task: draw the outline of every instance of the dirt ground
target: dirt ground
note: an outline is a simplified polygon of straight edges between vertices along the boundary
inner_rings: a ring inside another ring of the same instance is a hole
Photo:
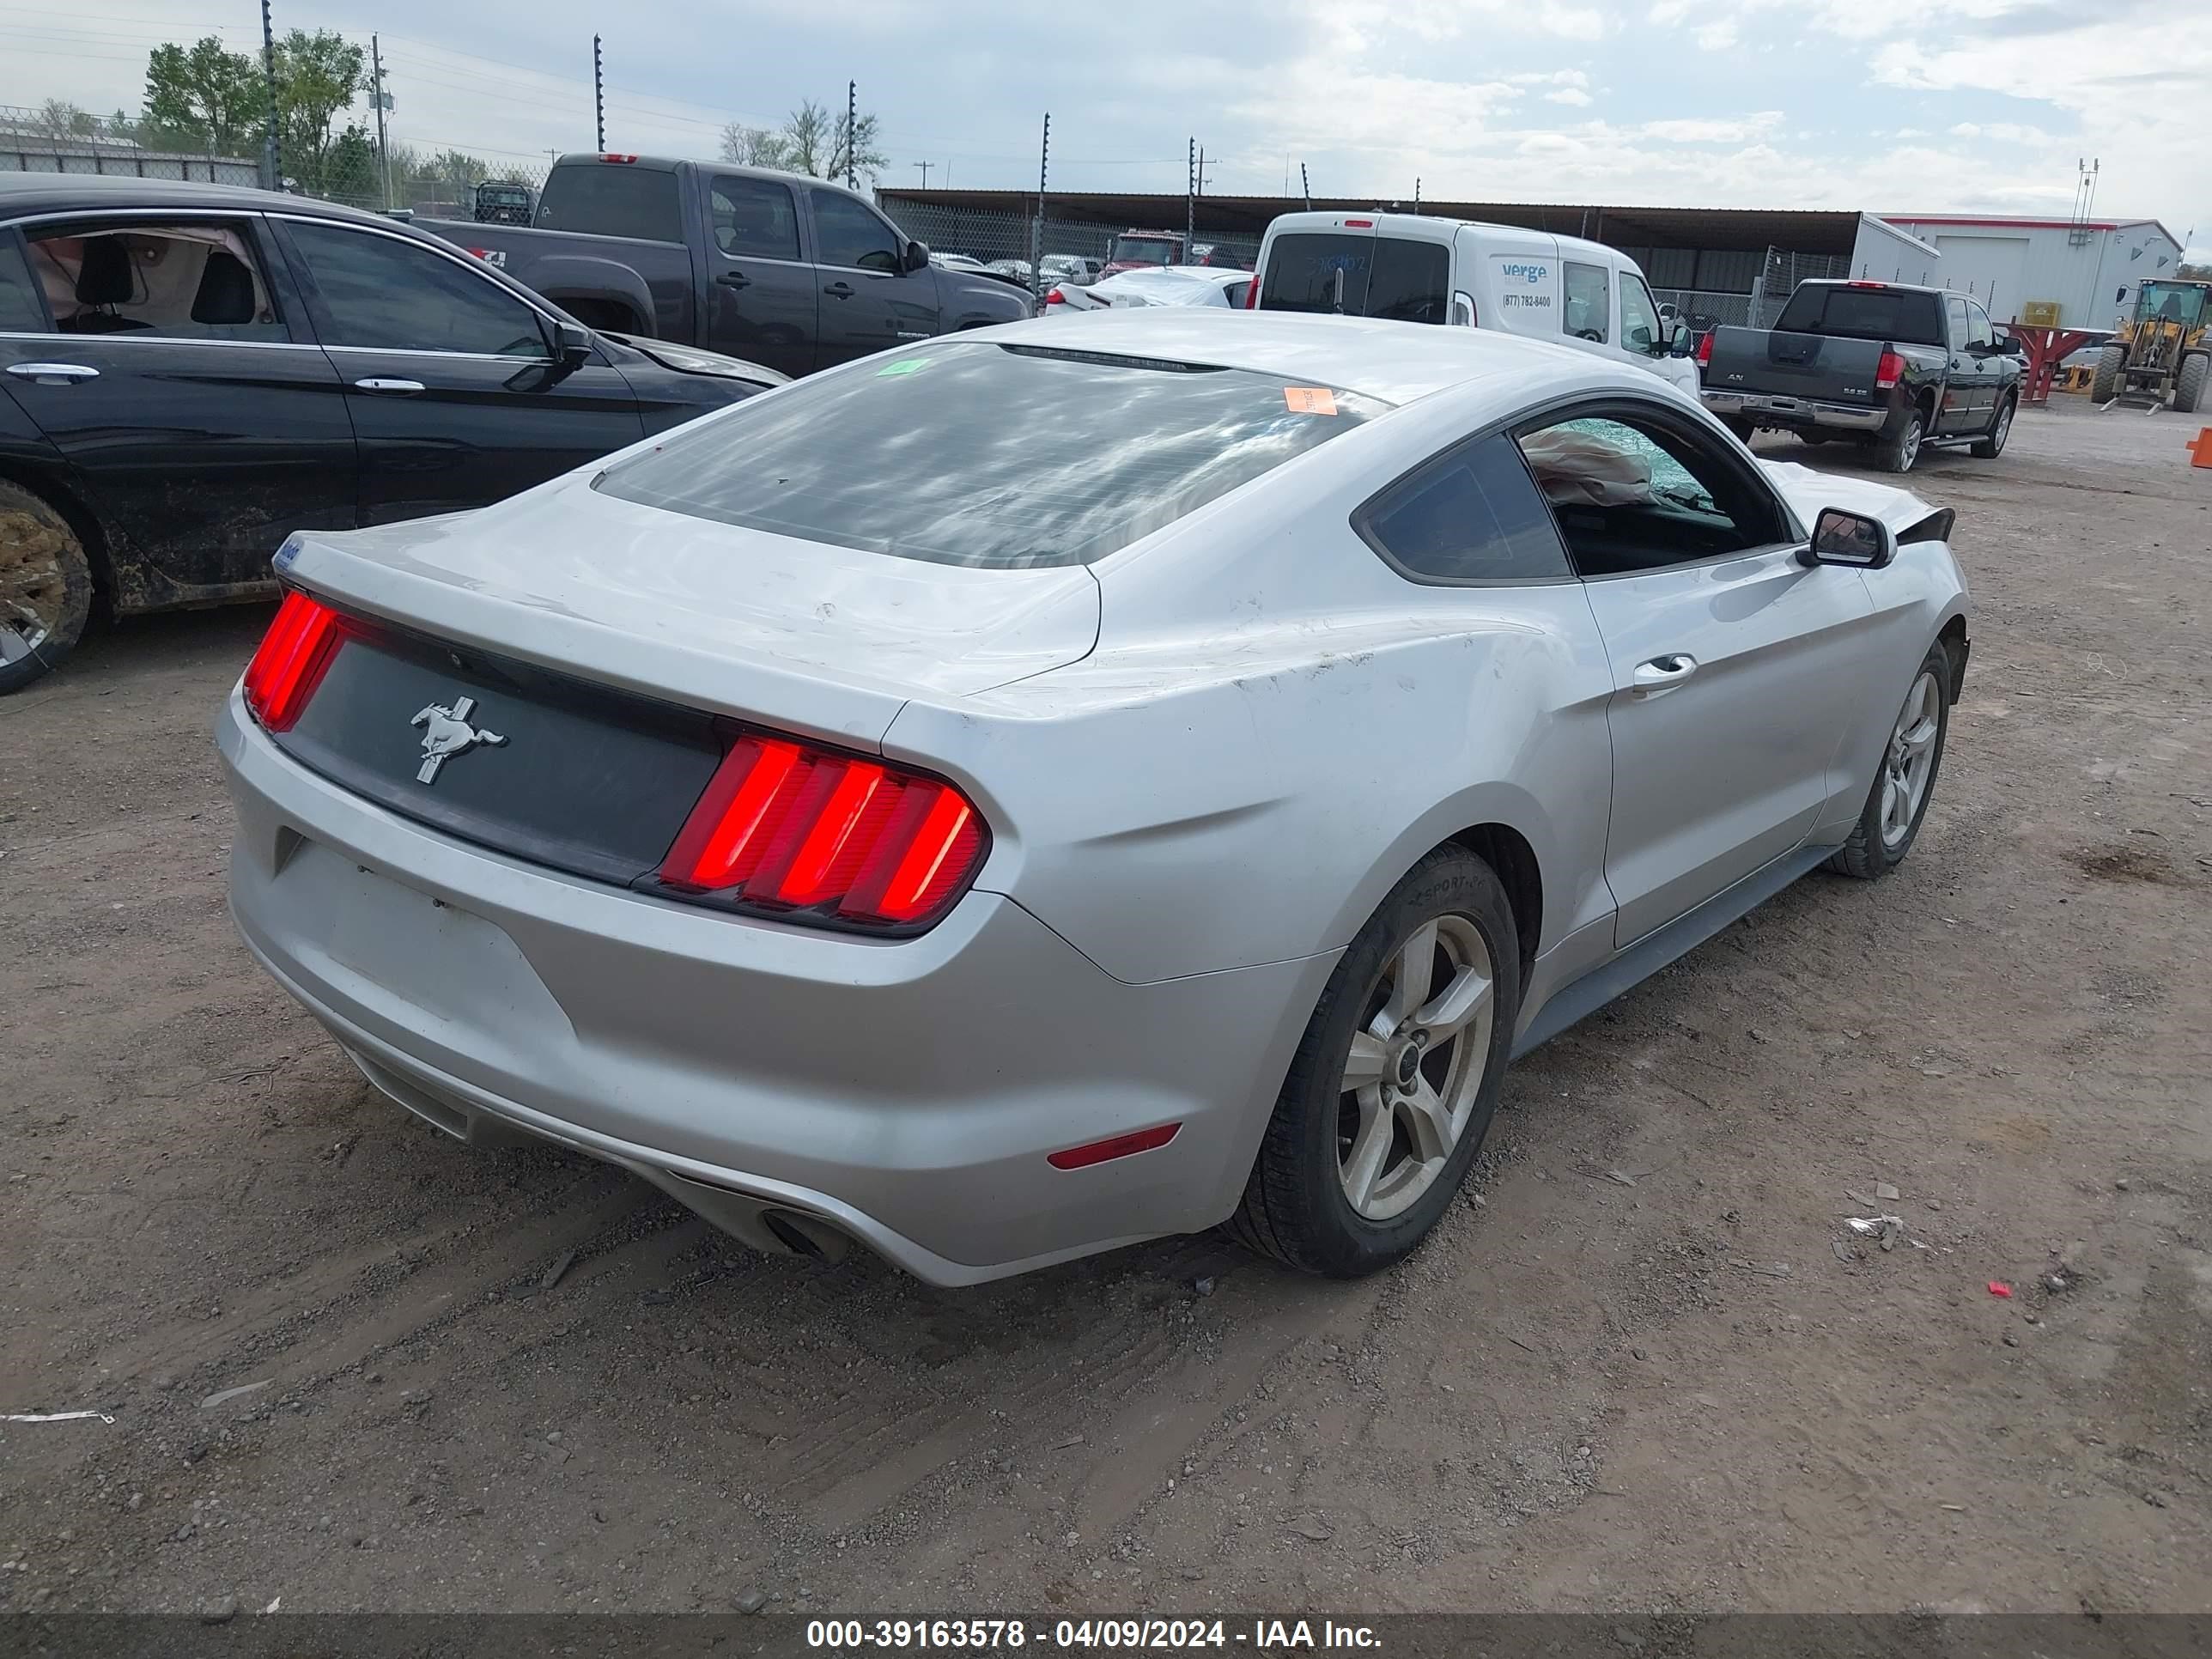
[[[209,737],[212,711],[266,620],[266,609],[154,619],[103,632],[63,674],[0,706],[0,1411],[102,1410],[115,1420],[0,1425],[0,1608],[246,1609],[718,1609],[752,1592],[835,1612],[1557,1609],[2212,1608],[2212,473],[2188,469],[2183,418],[2089,414],[2065,400],[2022,418],[2002,461],[1930,454],[1913,486],[1952,506],[1977,605],[1972,672],[1928,825],[1904,871],[1875,886],[1815,876],[1517,1066],[1471,1196],[1401,1271],[1350,1287],[1290,1278],[1213,1237],[1164,1242],[976,1291],[936,1292],[866,1258],[833,1267],[757,1257],[620,1172],[557,1152],[470,1153],[380,1099],[247,958],[223,909],[228,814]],[[1887,1252],[1844,1232],[1882,1182],[1906,1227]]]

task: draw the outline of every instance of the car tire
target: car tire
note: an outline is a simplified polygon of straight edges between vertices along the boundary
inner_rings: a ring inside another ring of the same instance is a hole
[[[1954,670],[1948,652],[1940,641],[1932,647],[1917,671],[1889,735],[1862,815],[1847,841],[1826,860],[1829,870],[1860,879],[1878,879],[1896,867],[1911,850],[1934,795],[1945,744]]]
[[[2121,372],[2126,362],[2126,347],[2118,343],[2106,346],[2100,356],[2093,376],[2089,396],[2093,404],[2102,404],[2112,400],[2119,392]]]
[[[1493,1115],[1511,1047],[1521,995],[1519,938],[1506,891],[1488,864],[1455,845],[1430,853],[1402,879],[1356,935],[1333,971],[1295,1054],[1229,1231],[1249,1249],[1311,1273],[1350,1279],[1386,1268],[1409,1253],[1446,1212],[1478,1152]],[[1411,1093],[1399,1088],[1409,1066]]]
[[[2195,413],[2203,405],[2208,375],[2212,375],[2212,358],[2199,351],[2184,357],[2178,374],[2172,407],[2178,413]]]
[[[1894,474],[1908,473],[1917,459],[1925,434],[1925,416],[1917,406],[1909,411],[1895,433],[1876,441],[1875,450],[1877,464],[1882,471]]]
[[[0,479],[0,696],[18,690],[51,672],[80,641],[89,617],[93,591],[90,563],[81,538],[52,504],[20,485]]]
[[[1831,434],[1814,431],[1800,431],[1796,434],[1801,443],[1809,447],[1820,447],[1831,441]]]
[[[2001,455],[2008,439],[2009,431],[2016,412],[2016,400],[2009,396],[1999,406],[1998,413],[1989,435],[1972,443],[1970,453],[1977,459],[1991,459]]]

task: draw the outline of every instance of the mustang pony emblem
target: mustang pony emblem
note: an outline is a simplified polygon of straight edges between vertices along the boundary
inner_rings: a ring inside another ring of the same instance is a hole
[[[419,783],[434,784],[443,763],[476,745],[502,746],[508,741],[504,736],[469,725],[469,717],[476,705],[472,697],[458,697],[451,707],[434,704],[424,708],[410,719],[410,726],[426,727],[422,741],[423,761],[416,774]]]

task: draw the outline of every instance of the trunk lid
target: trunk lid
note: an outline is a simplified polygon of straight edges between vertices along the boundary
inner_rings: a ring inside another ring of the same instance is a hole
[[[1869,479],[1824,473],[1801,464],[1760,460],[1758,465],[1789,503],[1808,532],[1812,528],[1820,508],[1832,507],[1875,516],[1900,537],[1937,510],[1909,491]]]
[[[1883,398],[1874,385],[1884,344],[1875,341],[1723,325],[1715,331],[1711,355],[1704,372],[1704,385],[1708,390],[1781,396],[1821,402],[1874,405]]]
[[[742,530],[599,495],[578,474],[488,510],[358,532],[297,534],[277,557],[280,574],[361,624],[348,627],[296,725],[271,737],[299,762],[392,810],[502,851],[605,880],[633,882],[656,866],[743,723],[872,753],[908,699],[952,700],[1081,659],[1097,641],[1099,588],[1086,567],[996,570],[937,564]]]

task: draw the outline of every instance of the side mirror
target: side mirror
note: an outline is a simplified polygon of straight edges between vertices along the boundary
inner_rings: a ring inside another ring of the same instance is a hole
[[[595,349],[594,337],[589,330],[574,323],[562,322],[556,325],[556,358],[562,368],[571,371],[581,368],[591,360]]]
[[[1674,325],[1668,345],[1668,355],[1674,357],[1687,357],[1693,354],[1696,337],[1686,324],[1677,322]]]
[[[929,264],[929,249],[919,240],[910,240],[906,245],[902,270],[905,274],[921,270]]]
[[[1876,569],[1888,566],[1896,557],[1897,544],[1893,532],[1879,519],[1841,508],[1827,507],[1819,513],[1813,534],[1801,562],[1808,565],[1829,564]]]

